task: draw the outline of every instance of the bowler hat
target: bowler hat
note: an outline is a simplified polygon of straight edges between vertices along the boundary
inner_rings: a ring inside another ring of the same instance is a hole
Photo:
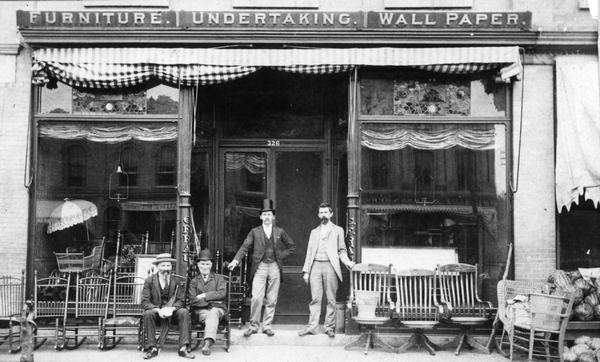
[[[203,249],[205,250],[201,250],[196,259],[197,262],[202,261],[212,261],[212,254],[210,250],[208,249]]]
[[[175,263],[176,261],[177,260],[173,259],[169,253],[164,253],[157,255],[155,259],[152,263],[156,265],[163,262],[168,262]]]
[[[263,199],[261,208],[260,213],[271,211],[271,212],[275,213],[275,210],[273,205],[273,201],[270,199]]]

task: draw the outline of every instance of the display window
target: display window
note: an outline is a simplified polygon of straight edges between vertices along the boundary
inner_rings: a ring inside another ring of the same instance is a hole
[[[484,276],[484,295],[491,299],[494,295],[496,282],[502,275],[510,232],[509,201],[507,190],[507,139],[510,125],[506,103],[508,92],[504,85],[495,84],[483,75],[451,76],[398,72],[364,72],[360,81],[360,165],[361,179],[360,208],[360,237],[363,259],[377,260],[395,255],[397,260],[390,260],[396,267],[433,269],[439,264],[454,262],[478,264]],[[409,258],[401,258],[403,250]]]
[[[35,190],[34,264],[40,276],[71,271],[102,273],[117,264],[121,269],[135,269],[136,256],[141,254],[174,253],[177,206],[177,127],[179,107],[179,89],[162,86],[145,89],[93,92],[78,90],[59,83],[56,89],[40,89],[38,106],[33,120],[37,123]],[[101,252],[95,263],[83,265],[77,263],[77,257],[85,258]],[[60,258],[74,260],[67,265]]]

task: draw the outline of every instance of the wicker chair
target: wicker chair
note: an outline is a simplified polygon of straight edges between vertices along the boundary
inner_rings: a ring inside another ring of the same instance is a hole
[[[359,325],[359,329],[362,327],[366,329],[357,340],[345,346],[346,350],[356,347],[364,348],[364,354],[368,353],[369,348],[379,347],[388,352],[393,352],[396,350],[380,338],[375,332],[375,328],[390,321],[391,317],[391,311],[389,299],[390,267],[376,264],[356,264],[352,269],[350,273],[350,289],[351,293],[349,301],[349,307],[352,319]]]
[[[440,316],[444,311],[443,307],[438,303],[435,297],[436,283],[435,272],[431,270],[418,269],[400,270],[393,268],[392,273],[395,279],[396,299],[396,311],[401,324],[411,329],[413,333],[407,342],[397,348],[398,352],[404,351],[412,347],[419,347],[424,346],[432,356],[435,352],[442,349],[432,342],[424,333],[425,330],[429,330],[434,328],[439,324]]]
[[[514,316],[507,310],[507,302],[519,295],[522,296],[527,296],[533,293],[541,293],[546,283],[534,281],[524,281],[502,280],[497,283],[497,295],[498,301],[497,316],[500,322],[502,322],[502,333],[499,343],[495,337],[492,337],[491,343],[495,343],[496,347],[500,354],[501,354],[508,358],[511,352],[504,349],[510,345],[508,337],[512,332],[512,325],[511,320]]]
[[[527,351],[529,360],[535,357],[549,359],[558,359],[562,362],[564,361],[563,357],[564,339],[569,318],[573,304],[573,296],[570,292],[568,295],[529,294],[528,298],[529,310],[529,319],[527,323],[521,323],[513,317],[509,321],[510,326],[508,335],[510,346],[510,360],[513,360],[513,352],[515,349]]]
[[[25,298],[24,272],[22,271],[20,278],[8,276],[0,276],[0,329],[6,330],[6,334],[0,334],[0,345],[8,341],[9,353],[16,353],[20,351],[20,319],[21,311]]]
[[[456,345],[455,355],[459,355],[461,349],[466,345],[485,353],[490,353],[486,346],[476,341],[469,333],[473,327],[487,325],[493,317],[494,309],[490,301],[483,301],[479,298],[477,290],[478,288],[477,265],[461,264],[449,264],[440,266],[436,269],[437,279],[439,289],[440,301],[444,304],[451,305],[452,308],[449,314],[447,321],[459,327],[461,331],[450,345]]]

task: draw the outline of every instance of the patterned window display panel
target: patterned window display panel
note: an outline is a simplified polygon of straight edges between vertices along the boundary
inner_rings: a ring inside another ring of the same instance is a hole
[[[465,80],[458,80],[451,82],[446,81],[442,82],[432,79],[424,80],[395,80],[393,90],[393,111],[394,115],[425,115],[438,116],[453,115],[470,116],[471,102],[470,82]]]
[[[128,114],[147,114],[147,100],[145,91],[135,93],[121,94],[99,94],[89,93],[73,89],[73,113],[78,113],[83,114],[87,113]]]

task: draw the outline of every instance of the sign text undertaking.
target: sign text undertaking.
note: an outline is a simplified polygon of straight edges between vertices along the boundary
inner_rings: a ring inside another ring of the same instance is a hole
[[[189,29],[204,29],[211,28],[234,29],[242,28],[255,29],[292,29],[296,30],[309,29],[349,29],[489,29],[503,29],[528,30],[531,26],[531,12],[467,12],[431,11],[343,12],[309,11],[70,11],[17,11],[17,23],[20,29],[35,28],[168,28]]]

